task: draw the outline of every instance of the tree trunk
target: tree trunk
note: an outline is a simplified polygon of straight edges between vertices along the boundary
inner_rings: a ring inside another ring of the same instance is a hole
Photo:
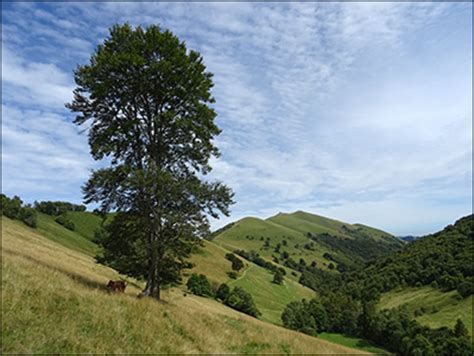
[[[145,288],[142,294],[145,296],[154,297],[156,298],[157,283],[156,274],[158,260],[157,262],[157,256],[155,244],[156,236],[152,231],[148,240],[148,247],[147,245],[148,250],[149,266],[148,270],[147,283]],[[159,292],[157,298],[159,300]]]

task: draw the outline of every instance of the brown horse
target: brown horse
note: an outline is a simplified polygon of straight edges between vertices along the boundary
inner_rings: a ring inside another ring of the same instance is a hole
[[[110,280],[107,285],[107,288],[111,291],[122,293],[125,291],[126,286],[126,282],[121,280],[117,281]]]

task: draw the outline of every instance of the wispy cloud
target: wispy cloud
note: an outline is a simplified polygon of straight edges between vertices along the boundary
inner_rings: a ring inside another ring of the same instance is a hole
[[[78,187],[94,164],[88,156],[86,140],[71,126],[71,116],[62,105],[71,98],[72,71],[77,64],[86,62],[92,50],[105,37],[111,24],[127,21],[134,25],[158,24],[173,31],[191,47],[201,52],[210,71],[214,73],[217,120],[223,132],[216,140],[223,156],[213,162],[212,178],[222,179],[235,189],[237,202],[230,220],[247,215],[267,216],[279,211],[304,209],[342,219],[376,225],[396,233],[429,232],[470,211],[472,172],[472,71],[472,4],[436,3],[140,3],[107,2],[103,3],[7,4],[4,12],[3,65],[4,189],[11,193],[27,191],[32,198],[38,181],[45,192],[59,180],[72,182],[64,187],[76,199],[80,199]],[[34,160],[39,151],[46,158],[41,161]],[[21,167],[28,167],[28,177],[22,175]],[[230,219],[212,223],[216,227]]]

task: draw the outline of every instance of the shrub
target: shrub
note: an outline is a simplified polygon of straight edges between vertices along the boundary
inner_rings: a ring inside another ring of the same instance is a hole
[[[202,274],[195,274],[193,273],[190,277],[187,282],[187,287],[191,293],[192,293],[199,296],[209,297],[213,296],[211,285],[208,280],[206,276]]]
[[[236,272],[235,271],[231,271],[226,274],[230,277],[229,278],[233,279],[237,279],[237,275],[238,276]]]
[[[277,270],[274,275],[273,279],[273,283],[280,285],[283,284],[284,277],[280,270]]]
[[[234,271],[238,271],[244,267],[244,266],[243,262],[234,254],[232,253],[228,253],[224,256],[232,263],[232,268]]]
[[[232,308],[252,316],[257,317],[261,314],[257,308],[256,308],[255,304],[251,295],[243,289],[239,287],[235,287],[229,294],[225,301],[225,304]]]
[[[6,216],[11,219],[21,220],[23,222],[27,225],[33,228],[37,228],[37,220],[36,211],[29,205],[23,205],[22,201],[17,195],[12,198],[8,198],[5,194],[1,194],[1,214]]]
[[[216,298],[219,299],[224,302],[227,298],[230,292],[230,289],[228,285],[224,283],[220,285],[216,292]]]
[[[317,333],[316,324],[314,318],[308,311],[308,304],[304,301],[298,301],[290,302],[286,307],[282,314],[281,318],[284,326],[291,329],[303,332],[304,333],[315,336]]]
[[[20,214],[22,207],[22,200],[17,196],[12,197],[11,199],[6,196],[7,195],[1,194],[1,205],[2,215],[4,215],[11,219],[18,219],[20,218]]]
[[[464,324],[461,319],[458,318],[454,328],[454,333],[456,337],[465,337],[469,335],[469,331],[468,330]]]
[[[471,295],[472,294],[474,294],[474,288],[473,283],[471,283],[467,281],[460,283],[457,288],[457,291],[462,298],[465,298]]]
[[[72,231],[76,230],[75,229],[75,225],[65,214],[58,216],[55,220],[57,223]]]
[[[30,207],[26,207],[21,209],[20,216],[21,221],[22,221],[27,225],[33,228],[37,228],[37,218],[36,211],[32,208]]]

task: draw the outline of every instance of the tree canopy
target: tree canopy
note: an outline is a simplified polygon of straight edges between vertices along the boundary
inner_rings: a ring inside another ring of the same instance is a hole
[[[114,210],[119,213],[112,226],[106,227],[101,240],[104,251],[100,257],[101,261],[112,265],[121,272],[146,279],[147,284],[143,294],[159,298],[161,286],[179,281],[181,269],[187,266],[184,261],[191,251],[191,245],[208,234],[208,216],[217,217],[219,213],[228,214],[228,207],[232,202],[232,191],[222,183],[204,180],[204,176],[211,171],[210,158],[219,156],[219,152],[212,139],[221,132],[214,121],[216,113],[211,106],[214,100],[210,91],[213,85],[211,73],[207,72],[201,54],[190,49],[169,31],[163,31],[155,24],[144,29],[126,24],[112,27],[109,35],[92,55],[89,64],[80,66],[75,71],[76,88],[73,101],[66,106],[77,115],[75,121],[77,125],[87,125],[91,154],[96,161],[108,158],[109,166],[94,171],[83,189],[86,203],[98,202],[103,212]]]

